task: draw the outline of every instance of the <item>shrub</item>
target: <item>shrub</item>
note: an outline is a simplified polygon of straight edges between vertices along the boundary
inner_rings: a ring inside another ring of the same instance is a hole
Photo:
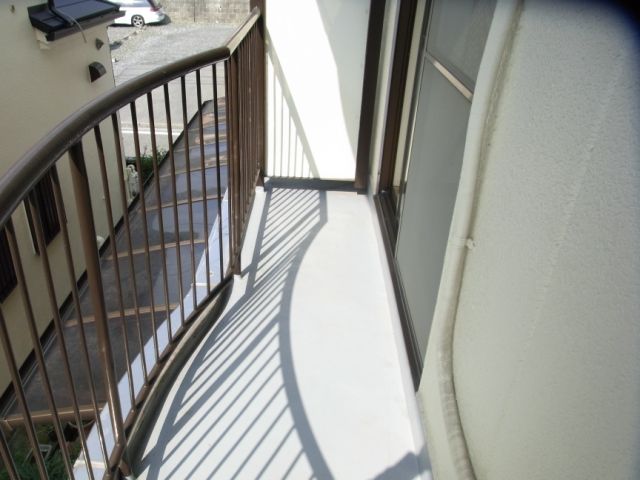
[[[148,153],[146,149],[140,156],[140,160],[141,172],[138,173],[142,175],[142,180],[144,184],[153,174],[153,165],[154,159],[159,167],[160,166],[167,154],[167,150],[160,148],[157,152],[155,160],[152,153]],[[136,162],[136,157],[126,157],[126,165],[134,165],[137,169]]]

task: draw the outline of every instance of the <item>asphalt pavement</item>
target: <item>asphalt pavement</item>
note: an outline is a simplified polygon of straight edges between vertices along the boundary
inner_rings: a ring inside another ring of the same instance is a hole
[[[108,28],[108,34],[112,51],[113,67],[116,85],[158,67],[172,62],[193,54],[223,45],[236,29],[235,25],[189,23],[169,23],[160,25],[149,25],[140,29],[124,26],[112,26]]]
[[[168,23],[160,25],[148,25],[141,29],[125,26],[112,26],[108,28],[115,83],[119,85],[131,79],[165,65],[197,53],[223,45],[231,36],[238,25],[190,23]],[[167,149],[168,125],[165,113],[165,100],[162,88],[152,91],[152,106],[154,113],[156,138],[159,148]],[[169,102],[171,110],[171,129],[174,141],[183,128],[183,111],[181,83],[179,79],[169,83]],[[138,123],[141,154],[150,153],[151,145],[149,114],[147,99],[143,97],[135,102]],[[126,156],[135,156],[131,108],[122,108],[120,112],[121,131]],[[185,76],[185,89],[187,120],[191,118],[197,110],[196,78],[195,73]],[[212,68],[206,68],[201,73],[202,102],[213,98]],[[218,97],[224,96],[224,71],[220,65],[217,71]]]

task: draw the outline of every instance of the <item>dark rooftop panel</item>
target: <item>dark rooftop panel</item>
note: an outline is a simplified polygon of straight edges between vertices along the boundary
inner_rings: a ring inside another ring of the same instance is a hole
[[[47,3],[34,6],[28,8],[31,24],[39,30],[47,34],[46,38],[50,41],[66,36],[78,31],[77,23],[84,29],[102,23],[109,22],[123,15],[119,10],[119,6],[106,0],[56,0],[53,5],[56,11],[52,11]]]

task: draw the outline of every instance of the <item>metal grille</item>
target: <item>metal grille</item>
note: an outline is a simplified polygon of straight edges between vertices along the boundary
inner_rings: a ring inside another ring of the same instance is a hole
[[[3,302],[15,287],[17,283],[15,271],[12,262],[5,230],[4,229],[0,231],[0,302]]]

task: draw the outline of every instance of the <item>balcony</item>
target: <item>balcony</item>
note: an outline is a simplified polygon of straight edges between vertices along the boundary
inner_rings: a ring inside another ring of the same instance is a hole
[[[176,379],[151,411],[146,432],[131,459],[139,478],[417,478],[419,474],[418,452],[413,438],[387,295],[369,206],[366,197],[346,189],[320,189],[287,181],[272,180],[257,192],[243,248],[243,273],[235,279],[227,306],[215,326],[206,333],[195,350],[174,375]]]
[[[414,478],[423,474],[423,446],[397,321],[392,312],[374,219],[368,199],[344,183],[265,178],[264,37],[261,14],[257,8],[224,47],[193,56],[119,86],[73,114],[36,145],[0,180],[1,224],[4,230],[26,332],[21,332],[5,307],[0,312],[0,340],[11,383],[0,436],[1,465],[9,478],[17,478],[26,463],[42,478],[115,478],[132,475],[142,478],[287,478]],[[37,188],[44,178],[51,183],[51,204],[60,224],[60,237],[49,248]],[[133,121],[135,175],[125,176],[125,156],[119,114],[127,112]],[[27,257],[20,220],[23,204],[32,221],[37,253],[36,271]],[[146,181],[142,176],[144,153],[139,138],[141,128],[150,130],[152,173]],[[27,338],[31,343],[31,369],[20,368],[13,350]],[[58,465],[52,466],[51,452],[42,449],[42,425],[49,427],[49,441],[57,451]],[[161,118],[165,127],[167,155],[162,155],[155,124]],[[41,310],[53,317],[47,335],[41,337],[38,325]],[[25,444],[28,459],[17,452],[16,436]],[[169,96],[171,82],[178,83],[179,99]],[[186,77],[195,77],[196,92],[186,89]],[[76,426],[77,441],[70,441],[67,426]],[[184,130],[178,139],[171,136],[176,124]],[[203,77],[211,78],[212,89],[204,90]],[[196,112],[187,107],[195,98]]]

